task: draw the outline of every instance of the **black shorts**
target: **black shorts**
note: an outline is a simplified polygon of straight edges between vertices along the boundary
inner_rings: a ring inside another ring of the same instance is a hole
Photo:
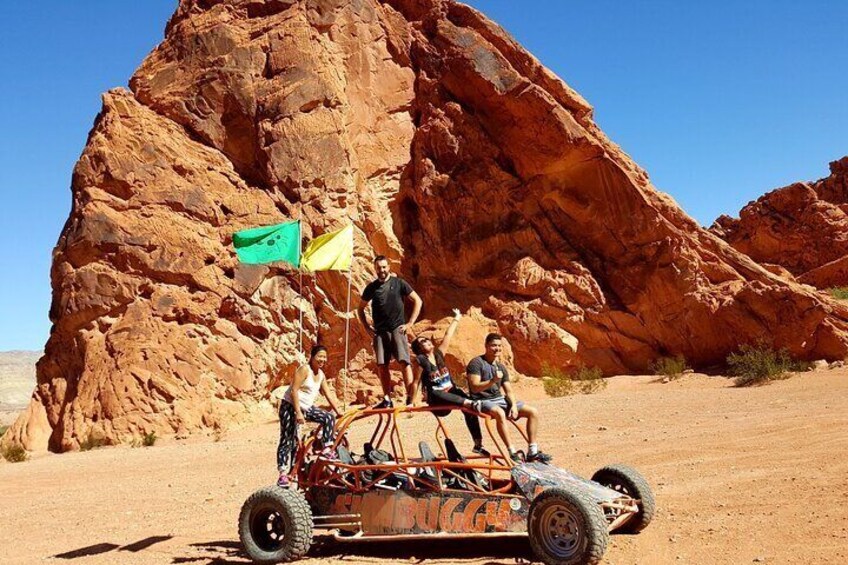
[[[392,332],[377,332],[374,338],[373,346],[378,365],[388,365],[392,358],[402,363],[410,364],[410,359],[409,344],[406,336],[399,328],[395,328]]]

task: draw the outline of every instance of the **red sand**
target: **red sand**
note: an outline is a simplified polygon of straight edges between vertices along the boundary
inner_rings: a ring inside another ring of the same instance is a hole
[[[626,462],[642,470],[655,489],[660,512],[649,528],[638,536],[613,536],[604,563],[828,563],[848,563],[848,369],[805,374],[760,388],[735,389],[728,379],[691,375],[670,384],[655,383],[653,377],[616,377],[604,392],[594,395],[547,400],[535,386],[522,382],[522,393],[541,408],[544,420],[542,446],[555,455],[555,463],[587,475],[608,462]],[[244,499],[256,488],[274,480],[275,421],[232,433],[221,439],[161,440],[152,448],[115,447],[62,455],[41,455],[23,464],[0,463],[0,563],[149,564],[184,563],[246,564],[236,533],[237,514]],[[320,539],[305,563],[512,563],[533,557],[525,540],[441,543],[344,545]],[[432,437],[415,419],[409,422],[409,438]],[[464,434],[460,417],[451,422],[458,436]]]

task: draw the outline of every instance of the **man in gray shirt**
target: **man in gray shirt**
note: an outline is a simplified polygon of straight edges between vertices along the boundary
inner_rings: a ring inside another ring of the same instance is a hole
[[[526,432],[528,439],[528,450],[525,461],[548,463],[552,460],[551,456],[540,451],[536,442],[538,419],[538,413],[536,409],[516,399],[512,390],[508,371],[500,360],[502,349],[502,336],[496,333],[490,333],[485,340],[486,353],[471,360],[468,365],[466,371],[471,398],[482,401],[482,411],[489,414],[495,419],[498,431],[514,461],[518,462],[522,461],[521,453],[515,450],[507,432],[507,418],[510,420],[527,419]]]

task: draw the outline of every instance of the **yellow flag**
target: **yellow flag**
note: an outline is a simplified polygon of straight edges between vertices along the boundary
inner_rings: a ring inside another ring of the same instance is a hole
[[[324,234],[310,241],[301,258],[301,266],[308,271],[319,271],[332,270],[345,271],[350,269],[353,256],[353,226],[349,225],[339,230]]]

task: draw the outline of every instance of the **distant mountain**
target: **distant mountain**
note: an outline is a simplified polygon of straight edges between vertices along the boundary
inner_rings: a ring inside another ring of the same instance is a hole
[[[36,383],[36,363],[43,353],[36,351],[7,351],[0,353],[0,411],[20,410],[26,407]]]

